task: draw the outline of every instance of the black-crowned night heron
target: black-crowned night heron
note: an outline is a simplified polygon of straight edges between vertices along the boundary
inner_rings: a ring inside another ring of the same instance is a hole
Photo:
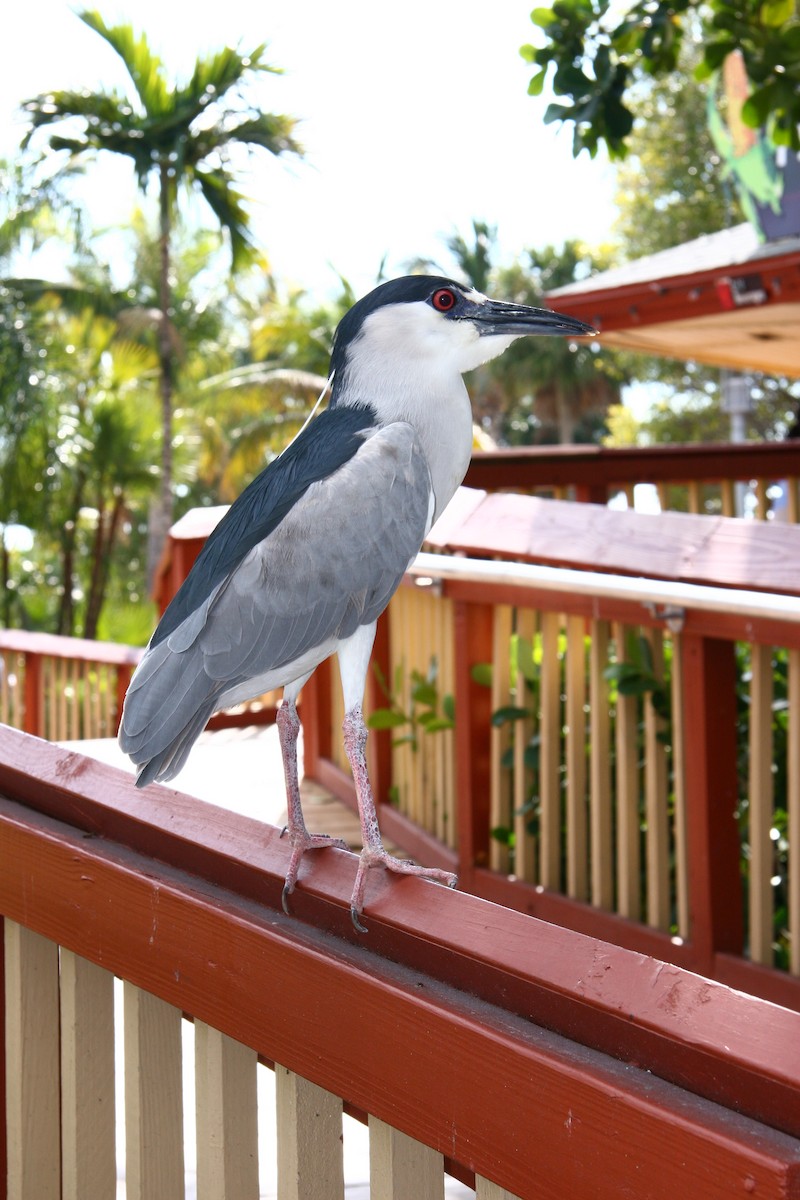
[[[331,402],[244,491],[208,539],[190,573],[166,611],[131,682],[124,705],[119,744],[139,768],[138,785],[176,776],[212,712],[283,686],[284,694],[277,720],[285,770],[291,852],[284,889],[285,908],[305,851],[345,844],[307,831],[302,813],[297,772],[297,695],[318,664],[335,652],[339,661],[345,709],[343,736],[357,794],[363,842],[351,903],[352,920],[359,929],[368,869],[377,865],[456,886],[456,878],[443,870],[421,867],[388,855],[382,844],[365,758],[367,732],[361,709],[376,623],[432,526],[462,481],[470,459],[473,437],[470,403],[461,375],[502,353],[518,336],[532,334],[580,336],[595,332],[580,321],[545,310],[492,300],[462,284],[441,277],[411,276],[384,283],[354,305],[337,328],[331,361]]]

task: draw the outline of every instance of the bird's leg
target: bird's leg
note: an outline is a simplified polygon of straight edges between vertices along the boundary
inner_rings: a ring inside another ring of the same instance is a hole
[[[383,846],[368,773],[365,753],[367,731],[360,705],[347,712],[343,725],[344,746],[352,769],[358,803],[363,845],[351,901],[351,918],[357,931],[367,932],[360,919],[362,913],[367,876],[370,868],[381,865],[395,872],[426,878],[455,887],[458,879],[454,874],[437,868],[426,868],[390,855]]]
[[[320,834],[310,834],[306,827],[302,811],[298,774],[297,745],[300,723],[294,701],[284,699],[278,710],[276,721],[278,728],[283,762],[287,800],[287,825],[280,836],[287,834],[292,848],[290,860],[282,893],[282,905],[285,912],[289,912],[288,897],[294,890],[302,857],[307,850],[333,847],[348,849],[347,843],[340,839]]]

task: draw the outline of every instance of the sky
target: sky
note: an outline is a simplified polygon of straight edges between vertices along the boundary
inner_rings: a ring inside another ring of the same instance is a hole
[[[404,0],[403,5],[377,0],[196,1],[191,5],[168,0],[97,0],[106,22],[125,21],[144,31],[172,75],[187,76],[196,56],[230,43],[248,49],[268,41],[267,59],[286,73],[260,79],[257,94],[262,108],[300,117],[298,136],[306,151],[305,161],[254,155],[240,184],[249,199],[255,236],[279,279],[321,295],[336,292],[338,271],[362,294],[373,285],[384,257],[388,274],[400,274],[415,258],[427,257],[449,267],[443,239],[457,230],[468,236],[473,217],[498,227],[498,260],[509,263],[524,249],[579,238],[595,245],[611,239],[615,174],[602,159],[571,158],[571,131],[542,123],[547,101],[526,95],[530,69],[517,52],[535,33],[528,17],[533,0]],[[5,41],[0,87],[0,155],[13,156],[24,128],[18,109],[21,99],[53,89],[122,86],[127,74],[112,49],[79,20],[66,0],[38,0],[17,7]],[[84,188],[95,225],[125,223],[138,200],[131,170],[107,162],[90,171]]]

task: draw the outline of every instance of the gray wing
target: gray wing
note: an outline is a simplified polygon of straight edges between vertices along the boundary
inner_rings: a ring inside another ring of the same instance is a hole
[[[330,476],[311,485],[273,532],[254,547],[196,611],[186,618],[167,638],[147,651],[127,693],[119,744],[140,767],[139,783],[176,774],[211,713],[235,690],[241,696],[252,680],[253,694],[289,683],[311,670],[362,624],[372,623],[385,607],[419,548],[429,525],[432,501],[429,469],[411,424],[395,423],[366,436],[356,454]]]

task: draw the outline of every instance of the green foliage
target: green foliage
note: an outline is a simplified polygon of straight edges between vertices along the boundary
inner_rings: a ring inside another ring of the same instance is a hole
[[[742,112],[744,122],[754,128],[765,126],[774,143],[800,149],[800,26],[795,0],[715,0],[709,5],[695,0],[636,0],[621,9],[607,0],[556,0],[550,8],[535,8],[530,17],[537,30],[537,45],[524,45],[519,53],[536,68],[529,86],[530,95],[540,95],[552,67],[551,87],[561,102],[549,104],[544,120],[568,122],[573,125],[573,153],[577,156],[584,148],[593,157],[603,142],[612,158],[624,158],[633,124],[631,101],[634,85],[644,77],[663,78],[676,72],[684,42],[695,39],[703,52],[697,75],[706,80],[732,51],[739,50],[754,89]]]
[[[404,707],[403,695],[404,691],[405,667],[401,664],[397,665],[391,689],[376,663],[375,670],[379,684],[388,702],[386,706],[375,709],[367,720],[368,727],[375,730],[405,730],[401,735],[393,739],[393,746],[409,744],[415,752],[419,749],[419,736],[453,729],[455,718],[454,698],[450,693],[440,696],[437,684],[438,670],[437,660],[433,656],[426,674],[412,668],[408,678],[408,706]]]

